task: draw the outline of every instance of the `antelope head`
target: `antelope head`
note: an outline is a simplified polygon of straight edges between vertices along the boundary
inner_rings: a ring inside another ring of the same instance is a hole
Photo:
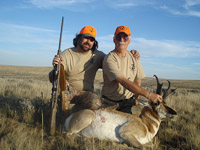
[[[176,111],[175,111],[171,108],[166,105],[166,100],[167,96],[168,96],[173,93],[174,93],[175,90],[174,89],[172,90],[170,86],[171,86],[170,83],[171,82],[167,80],[168,82],[168,87],[164,92],[162,89],[163,83],[160,83],[158,78],[155,74],[154,77],[156,78],[157,84],[156,94],[162,95],[163,99],[163,101],[161,102],[158,101],[157,103],[151,103],[151,106],[154,111],[158,114],[161,119],[168,118],[172,118],[177,115]]]

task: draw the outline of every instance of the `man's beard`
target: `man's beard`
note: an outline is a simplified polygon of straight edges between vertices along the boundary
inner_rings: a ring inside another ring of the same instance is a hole
[[[83,43],[81,44],[80,42],[79,44],[80,48],[85,51],[87,51],[91,50],[91,45],[87,42]],[[86,48],[86,46],[87,46],[87,47]]]

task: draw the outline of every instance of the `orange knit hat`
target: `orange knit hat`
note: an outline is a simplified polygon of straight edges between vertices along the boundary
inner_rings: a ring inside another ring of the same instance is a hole
[[[85,35],[93,37],[95,40],[96,36],[96,32],[97,33],[95,28],[91,26],[86,26],[81,29],[80,34],[85,34]]]
[[[129,36],[131,35],[130,29],[126,26],[122,25],[122,26],[117,27],[115,32],[115,36],[120,33],[123,32]]]

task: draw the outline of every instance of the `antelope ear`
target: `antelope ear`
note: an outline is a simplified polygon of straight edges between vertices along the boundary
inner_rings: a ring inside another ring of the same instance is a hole
[[[171,108],[167,106],[165,106],[169,115],[169,117],[172,117],[177,115],[176,111]]]

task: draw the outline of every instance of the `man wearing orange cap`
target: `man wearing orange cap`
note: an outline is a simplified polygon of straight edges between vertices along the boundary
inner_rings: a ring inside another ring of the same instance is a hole
[[[68,106],[67,102],[75,103],[75,105],[72,110],[72,112],[85,108],[90,109],[98,109],[101,105],[101,101],[98,95],[93,92],[94,88],[94,81],[96,73],[99,68],[102,68],[103,61],[105,54],[102,52],[97,50],[98,46],[98,42],[96,40],[96,30],[94,27],[90,26],[86,26],[81,29],[80,33],[76,35],[76,36],[73,40],[74,47],[64,50],[61,55],[61,64],[63,65],[66,76],[66,79],[68,87],[66,91],[65,90],[66,107]],[[53,66],[58,63],[60,59],[58,55],[56,55],[53,60]],[[136,58],[139,55],[136,51]],[[52,76],[50,71],[50,73],[50,80]],[[133,53],[135,52],[134,50]]]
[[[128,51],[127,52],[127,48],[130,43],[130,38],[131,33],[129,28],[123,25],[116,28],[116,29],[113,40],[115,44],[115,49],[108,54],[104,59],[103,64],[103,71],[104,83],[102,91],[103,102],[112,105],[116,105],[118,106],[118,110],[126,112],[131,113],[131,106],[135,103],[135,99],[137,99],[139,95],[141,95],[149,99],[153,102],[155,103],[158,101],[162,101],[162,97],[161,96],[151,92],[142,88],[141,87],[141,79],[145,77],[145,75],[141,64],[139,60],[135,59],[132,54]],[[135,93],[135,97],[134,99],[134,95]]]
[[[70,103],[75,103],[75,105],[72,110],[73,111],[77,111],[80,109],[86,108],[91,109],[98,109],[101,105],[101,101],[98,95],[93,92],[94,88],[94,80],[96,73],[99,68],[102,68],[102,65],[103,59],[105,55],[103,52],[97,50],[98,46],[98,42],[96,40],[96,30],[94,27],[90,26],[86,26],[81,29],[80,33],[76,35],[77,36],[73,39],[73,43],[74,47],[64,50],[61,54],[61,64],[63,65],[66,77],[67,86],[68,86],[65,92],[65,98],[66,106],[66,110],[70,101],[72,102]],[[60,59],[58,55],[56,55],[53,60],[53,66],[58,63]],[[51,81],[52,74],[50,71],[50,79]]]

